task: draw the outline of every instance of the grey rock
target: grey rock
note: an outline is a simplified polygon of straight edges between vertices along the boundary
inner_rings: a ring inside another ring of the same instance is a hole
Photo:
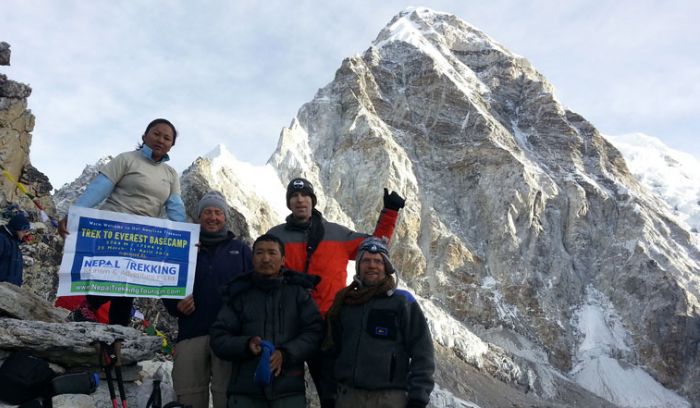
[[[4,42],[0,42],[0,66],[5,66],[10,65],[10,61],[11,53],[10,46],[8,43]]]
[[[27,320],[35,320],[44,322],[55,323],[64,322],[68,314],[67,310],[53,307],[53,305],[26,289],[6,282],[0,282],[0,315],[8,316],[16,319]]]
[[[122,357],[122,362],[126,365],[152,358],[161,346],[161,338],[154,336],[147,336],[135,329],[113,325],[107,325],[89,322],[53,323],[48,323],[36,321],[25,321],[9,318],[0,318],[0,349],[9,351],[20,350],[27,350],[40,357],[66,367],[85,366],[94,365],[97,357],[95,345],[101,342],[111,344],[118,340],[123,340]]]
[[[85,190],[94,177],[99,173],[100,169],[112,159],[111,155],[100,159],[93,165],[86,165],[81,174],[73,181],[65,184],[58,189],[53,196],[53,200],[55,205],[56,210],[60,218],[66,217],[69,208],[72,204]]]
[[[34,167],[31,163],[27,163],[22,171],[22,175],[19,181],[25,185],[32,185],[36,196],[43,197],[48,197],[53,189],[48,177],[43,173]]]
[[[25,84],[24,84],[10,80],[4,75],[0,73],[0,97],[10,98],[17,99],[23,99],[29,97],[31,94],[31,87]]]

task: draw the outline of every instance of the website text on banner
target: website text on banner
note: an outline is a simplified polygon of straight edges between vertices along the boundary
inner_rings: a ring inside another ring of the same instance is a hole
[[[114,296],[161,298],[182,298],[192,293],[196,263],[196,244],[199,239],[200,224],[181,223],[168,220],[71,206],[69,213],[68,235],[66,239],[62,261],[59,272],[59,286],[57,296],[64,296],[88,294]]]

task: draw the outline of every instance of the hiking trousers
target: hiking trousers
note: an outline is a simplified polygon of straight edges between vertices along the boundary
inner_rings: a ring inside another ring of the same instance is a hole
[[[231,362],[222,360],[213,354],[209,346],[209,335],[183,340],[177,343],[175,347],[175,353],[172,374],[173,384],[178,402],[197,408],[209,408],[210,383],[214,408],[226,408],[226,392],[230,377],[232,368]]]
[[[339,383],[336,404],[335,408],[390,408],[405,407],[407,402],[407,396],[404,390],[391,389],[379,390],[368,390],[353,388],[340,384]]]
[[[227,408],[306,408],[306,402],[305,395],[301,395],[298,395],[269,400],[259,398],[255,398],[246,396],[234,395],[229,396]]]

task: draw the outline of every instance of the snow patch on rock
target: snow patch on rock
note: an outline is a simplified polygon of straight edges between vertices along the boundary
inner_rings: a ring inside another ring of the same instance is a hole
[[[641,368],[627,361],[631,354],[631,350],[628,344],[629,337],[610,301],[600,292],[589,286],[586,301],[577,311],[573,320],[582,337],[576,355],[577,362],[569,374],[581,386],[599,396],[622,407],[647,408],[690,408],[689,402],[674,392],[665,388]]]

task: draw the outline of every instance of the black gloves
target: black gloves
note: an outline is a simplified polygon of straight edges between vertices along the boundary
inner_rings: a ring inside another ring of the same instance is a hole
[[[407,401],[406,408],[424,408],[428,405],[427,404],[419,400],[414,399],[410,399]]]
[[[385,208],[397,211],[405,207],[405,199],[393,190],[389,195],[388,189],[384,187],[384,198],[383,196],[384,208]]]

